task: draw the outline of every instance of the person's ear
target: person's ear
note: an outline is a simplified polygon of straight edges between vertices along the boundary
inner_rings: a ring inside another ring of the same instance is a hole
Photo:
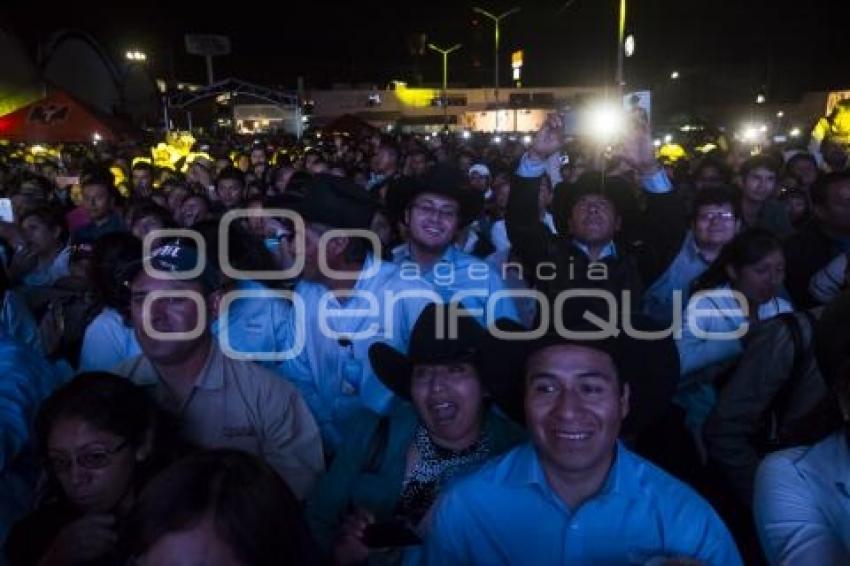
[[[736,269],[731,265],[726,265],[725,270],[726,274],[732,282],[737,282],[739,278],[739,275]]]
[[[406,227],[410,225],[410,208],[409,206],[405,209],[403,217],[403,223]]]

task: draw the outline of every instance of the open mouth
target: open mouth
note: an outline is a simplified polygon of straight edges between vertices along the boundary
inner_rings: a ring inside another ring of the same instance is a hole
[[[435,421],[439,423],[442,423],[450,421],[458,414],[458,408],[455,403],[448,401],[436,403],[430,404],[428,408],[430,413]]]

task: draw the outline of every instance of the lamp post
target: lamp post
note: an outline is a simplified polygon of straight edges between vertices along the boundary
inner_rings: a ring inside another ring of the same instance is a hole
[[[624,66],[625,44],[626,0],[620,0],[619,5],[618,28],[618,48],[617,71],[616,81],[617,87],[622,89],[624,82],[623,68]]]
[[[499,15],[495,15],[478,7],[472,7],[473,11],[491,19],[494,23],[495,32],[494,49],[494,89],[499,89],[499,52],[500,30],[500,24],[501,20],[520,11],[520,7],[515,7]]]
[[[442,103],[444,111],[444,125],[447,125],[447,98],[446,94],[447,88],[447,67],[448,55],[461,48],[462,44],[457,44],[449,48],[445,49],[439,47],[429,42],[428,48],[441,54],[443,59],[442,91]]]

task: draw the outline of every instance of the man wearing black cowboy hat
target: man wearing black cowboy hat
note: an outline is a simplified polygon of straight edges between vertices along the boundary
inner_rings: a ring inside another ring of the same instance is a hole
[[[356,235],[352,230],[368,231],[376,210],[375,200],[368,192],[345,179],[326,174],[316,174],[306,184],[304,198],[290,205],[306,223],[303,236],[304,264],[300,282],[295,287],[295,305],[291,336],[305,338],[295,356],[281,363],[280,370],[299,387],[321,428],[325,449],[332,453],[341,442],[344,423],[357,411],[366,408],[382,414],[390,408],[393,395],[376,377],[369,363],[367,348],[376,341],[388,341],[400,349],[406,350],[410,332],[421,311],[428,303],[439,301],[439,297],[427,284],[415,278],[406,280],[400,277],[397,266],[381,260],[366,237]],[[280,350],[289,352],[296,344],[283,344]],[[342,230],[334,234],[327,234],[332,230]]]
[[[445,302],[459,301],[472,311],[479,311],[479,320],[486,320],[489,296],[505,289],[504,280],[487,263],[463,252],[453,244],[458,233],[478,215],[483,205],[482,194],[468,187],[463,174],[455,168],[444,165],[437,165],[420,178],[409,179],[397,189],[403,192],[403,220],[407,227],[407,242],[393,249],[393,261],[400,266],[402,277],[420,277],[431,285]],[[493,319],[504,318],[520,320],[513,298],[505,296],[492,301]]]
[[[731,535],[713,509],[691,489],[625,447],[618,439],[622,424],[630,411],[632,387],[645,387],[644,383],[626,380],[628,368],[622,354],[634,346],[618,338],[591,341],[548,335],[531,342],[508,341],[488,358],[493,367],[522,367],[523,407],[531,440],[457,482],[439,500],[425,551],[425,564],[612,564],[645,563],[653,559],[695,559],[707,564],[737,565],[742,563]],[[650,364],[665,363],[653,346],[641,345]],[[508,385],[502,393],[517,395]]]
[[[407,355],[385,342],[372,345],[369,352],[373,368],[381,381],[406,403],[398,403],[387,417],[365,412],[351,422],[344,446],[308,501],[307,515],[320,546],[333,553],[339,563],[363,562],[370,554],[366,545],[374,531],[367,525],[397,522],[416,528],[427,514],[440,491],[452,478],[475,469],[488,459],[502,453],[525,439],[524,430],[492,408],[489,376],[479,369],[487,353],[483,349],[485,330],[461,309],[455,317],[457,332],[451,333],[453,313],[447,305],[432,304],[426,307],[413,329]],[[353,508],[343,520],[339,520],[347,505]]]

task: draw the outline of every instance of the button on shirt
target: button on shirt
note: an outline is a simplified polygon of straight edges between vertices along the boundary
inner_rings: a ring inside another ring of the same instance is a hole
[[[275,469],[299,498],[304,498],[324,467],[322,448],[318,427],[299,393],[290,383],[264,368],[251,362],[233,360],[225,356],[216,345],[212,343],[207,360],[189,396],[182,403],[176,398],[151,361],[142,355],[122,363],[112,371],[128,378],[148,392],[163,409],[174,414],[181,420],[184,439],[205,448],[235,448],[259,456]]]
[[[321,428],[326,449],[332,450],[342,441],[342,425],[357,411],[366,408],[384,415],[389,408],[394,395],[378,380],[371,367],[368,356],[368,347],[377,342],[384,342],[403,352],[407,351],[409,339],[413,326],[426,305],[440,300],[435,291],[419,278],[406,279],[400,278],[398,267],[389,262],[376,261],[369,255],[351,292],[356,294],[339,300],[325,285],[303,280],[295,288],[296,301],[302,301],[303,312],[296,306],[291,319],[291,338],[284,348],[294,352],[280,366],[280,371],[298,387]],[[296,331],[302,333],[303,345],[298,349]]]
[[[712,565],[737,565],[742,563],[732,537],[713,509],[690,488],[618,444],[614,464],[599,492],[576,509],[569,509],[549,485],[533,445],[524,444],[459,482],[441,497],[423,555],[424,564],[526,564],[533,565],[566,564],[620,565],[634,563],[641,564],[654,557],[691,557]]]
[[[758,532],[766,555],[770,564],[821,564],[825,565],[850,564],[850,452],[845,432],[838,432],[811,447],[800,447],[773,453],[762,462],[756,475],[754,510]]]
[[[429,269],[422,269],[414,260],[409,244],[404,244],[393,249],[393,262],[399,266],[401,277],[406,279],[420,277],[430,285],[440,296],[445,303],[460,299],[461,304],[474,314],[480,309],[479,322],[492,322],[487,318],[488,300],[494,293],[507,290],[501,274],[484,261],[462,251],[452,245],[448,247],[439,260]],[[503,296],[492,300],[493,319],[506,318],[520,322],[520,317],[512,296]]]

